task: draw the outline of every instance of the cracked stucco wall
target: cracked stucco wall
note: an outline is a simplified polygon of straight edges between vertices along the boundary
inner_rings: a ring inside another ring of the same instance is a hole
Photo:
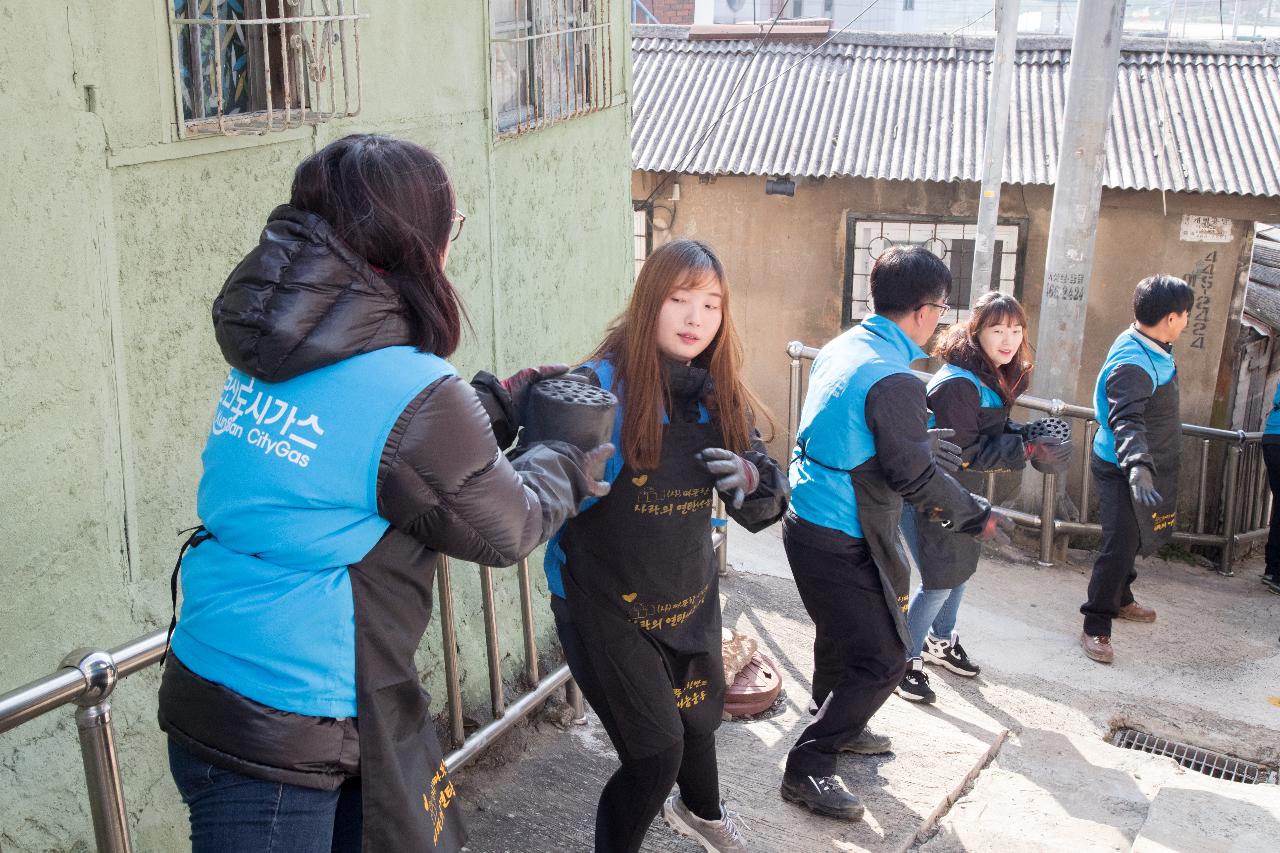
[[[7,403],[0,415],[0,549],[6,593],[0,600],[0,692],[50,673],[65,653],[79,646],[112,647],[168,623],[170,572],[181,540],[175,532],[193,523],[200,449],[225,368],[210,333],[207,308],[233,264],[255,240],[267,213],[286,198],[293,167],[302,157],[349,131],[383,132],[425,143],[446,160],[469,219],[450,256],[450,275],[463,292],[474,329],[454,361],[463,373],[581,357],[624,303],[632,279],[626,3],[613,3],[614,102],[611,108],[513,140],[494,142],[488,117],[486,5],[465,0],[364,4],[373,15],[361,28],[364,108],[360,117],[259,137],[177,141],[167,12],[164,0],[0,3],[0,152],[0,249],[7,264],[0,278],[0,371]],[[6,851],[90,851],[93,841],[71,709],[63,709],[0,736],[0,847]],[[136,850],[185,850],[185,812],[167,774],[162,737],[154,724],[155,670],[129,677],[117,690],[113,703]],[[454,564],[454,579],[464,699],[473,716],[486,717],[487,683],[479,584],[472,567]],[[523,656],[514,570],[497,570],[494,577],[506,676],[519,671]],[[433,621],[418,659],[437,710],[444,704],[439,626]],[[539,606],[536,629],[544,650],[555,635],[549,614]],[[534,583],[546,595],[535,560]]]

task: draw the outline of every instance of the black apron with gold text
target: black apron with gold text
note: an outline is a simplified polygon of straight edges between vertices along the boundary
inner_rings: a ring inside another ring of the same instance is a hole
[[[682,742],[683,731],[712,732],[720,725],[724,696],[717,572],[709,534],[714,481],[694,457],[702,449],[720,445],[720,431],[713,424],[681,422],[678,418],[666,426],[658,469],[641,473],[625,464],[609,495],[567,524],[563,541],[565,553],[564,584],[571,620],[583,639],[590,665],[608,701],[629,758],[644,758]]]
[[[355,608],[356,652],[356,682],[363,813],[363,853],[458,851],[465,842],[465,833],[429,710],[430,698],[421,685],[413,657],[430,619],[436,554],[407,535],[391,528],[369,555],[349,569]]]

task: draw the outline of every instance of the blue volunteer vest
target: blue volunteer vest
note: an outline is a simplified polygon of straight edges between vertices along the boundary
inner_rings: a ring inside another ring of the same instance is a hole
[[[1280,434],[1280,386],[1278,386],[1273,401],[1272,407],[1265,421],[1263,432],[1268,435],[1276,435]]]
[[[376,488],[379,463],[393,425],[411,401],[429,384],[456,371],[443,359],[401,345],[359,355],[280,383],[267,383],[231,369],[218,404],[205,450],[197,501],[198,514],[212,537],[189,549],[182,562],[183,610],[172,640],[173,651],[190,670],[269,707],[300,714],[338,718],[356,716],[354,607],[347,567],[364,559],[390,526],[378,513]]]
[[[1005,404],[999,393],[987,386],[974,372],[950,363],[945,364],[936,372],[927,384],[926,393],[930,394],[943,383],[952,379],[961,378],[967,380],[975,385],[980,395],[980,408],[1004,408]],[[929,427],[934,428],[936,424],[936,419],[931,411],[929,418]]]
[[[892,320],[873,314],[857,326],[834,339],[821,349],[813,364],[790,466],[791,506],[797,517],[863,539],[852,480],[847,473],[875,455],[875,439],[865,420],[866,395],[877,382],[892,375],[911,372],[910,363],[926,355]]]
[[[1125,364],[1136,365],[1145,371],[1151,379],[1154,389],[1158,389],[1176,378],[1176,368],[1173,356],[1155,344],[1146,340],[1136,329],[1129,327],[1116,338],[1098,375],[1095,386],[1094,401],[1099,426],[1093,441],[1093,451],[1103,460],[1118,465],[1114,433],[1109,424],[1110,405],[1107,399],[1105,384],[1112,371]]]

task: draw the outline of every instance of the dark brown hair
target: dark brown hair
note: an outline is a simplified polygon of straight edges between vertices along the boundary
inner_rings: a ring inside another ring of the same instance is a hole
[[[385,275],[398,290],[410,328],[412,346],[446,358],[458,348],[465,312],[457,292],[444,273],[442,257],[448,243],[456,209],[454,189],[441,162],[433,153],[414,143],[381,135],[356,134],[334,141],[302,162],[294,174],[290,204],[322,217],[349,247]]]
[[[695,284],[709,274],[721,285],[721,324],[712,340],[696,361],[709,370],[714,389],[708,404],[720,428],[724,448],[740,453],[749,449],[754,416],[765,420],[771,433],[774,422],[766,407],[741,379],[744,350],[736,332],[730,308],[730,291],[722,264],[709,246],[697,240],[676,240],[657,248],[642,265],[627,310],[613,321],[592,357],[609,359],[614,365],[614,388],[620,388],[625,401],[621,451],[624,459],[634,470],[651,470],[659,465],[663,432],[662,413],[672,409],[667,375],[656,341],[657,318],[672,292]]]
[[[935,348],[934,355],[949,363],[972,371],[988,386],[999,393],[1006,405],[1012,405],[1028,386],[1033,365],[1031,351],[1026,336],[1026,313],[1016,298],[996,291],[989,291],[982,295],[974,306],[968,321],[951,327]],[[979,343],[979,333],[986,327],[1001,324],[1022,326],[1024,330],[1023,342],[1008,364],[998,368],[984,352]]]

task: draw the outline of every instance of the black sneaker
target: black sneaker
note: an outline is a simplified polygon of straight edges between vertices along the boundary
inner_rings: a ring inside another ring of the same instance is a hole
[[[865,727],[855,736],[841,743],[837,748],[840,752],[868,755],[886,754],[892,751],[892,740],[887,736],[876,733]]]
[[[1280,577],[1264,574],[1262,577],[1262,583],[1269,591],[1275,594],[1280,594]]]
[[[931,635],[927,635],[923,652],[923,659],[928,662],[939,665],[956,674],[967,677],[976,676],[980,671],[980,667],[970,661],[964,649],[959,643],[957,634],[953,633],[949,639],[938,639]]]
[[[923,670],[923,661],[919,658],[913,658],[910,662],[910,667],[895,691],[900,696],[909,701],[927,704],[933,704],[936,700],[936,695],[929,685],[929,678]]]
[[[783,799],[802,806],[818,814],[847,820],[853,822],[861,820],[864,813],[864,806],[858,797],[849,792],[840,776],[836,775],[820,776],[810,776],[786,771],[779,790]]]

